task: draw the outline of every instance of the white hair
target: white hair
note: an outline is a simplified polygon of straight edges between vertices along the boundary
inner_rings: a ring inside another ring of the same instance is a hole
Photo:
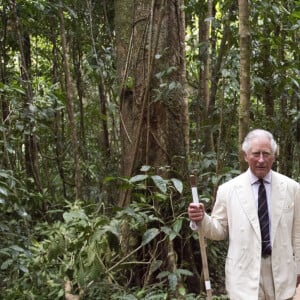
[[[277,154],[278,148],[278,146],[272,134],[268,131],[261,129],[254,129],[247,134],[243,142],[242,146],[242,150],[246,153],[248,153],[249,152],[251,147],[251,143],[250,143],[254,138],[265,137],[269,139],[271,147],[271,150],[273,154]]]

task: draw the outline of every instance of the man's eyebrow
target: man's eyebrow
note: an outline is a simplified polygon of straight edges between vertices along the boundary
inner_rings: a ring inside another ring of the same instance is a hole
[[[261,154],[259,153],[264,154],[266,155],[267,154],[272,154],[272,151],[253,151],[249,153],[256,154]]]

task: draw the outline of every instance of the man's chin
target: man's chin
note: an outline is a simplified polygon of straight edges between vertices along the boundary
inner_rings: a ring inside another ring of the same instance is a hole
[[[256,174],[255,174],[258,178],[262,178],[266,176],[267,172],[266,173],[266,169],[256,169]]]

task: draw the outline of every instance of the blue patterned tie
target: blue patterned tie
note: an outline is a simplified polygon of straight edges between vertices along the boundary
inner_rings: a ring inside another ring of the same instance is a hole
[[[258,193],[258,214],[260,225],[261,232],[262,246],[262,256],[265,257],[270,255],[271,253],[271,246],[269,228],[269,221],[268,206],[265,187],[264,184],[263,179],[258,180],[260,183]]]

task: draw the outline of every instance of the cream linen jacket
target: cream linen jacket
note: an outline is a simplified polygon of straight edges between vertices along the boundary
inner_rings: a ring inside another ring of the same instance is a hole
[[[202,223],[204,234],[208,239],[219,240],[229,237],[229,247],[225,265],[226,283],[226,289],[231,300],[257,300],[260,276],[261,254],[261,236],[257,210],[248,174],[244,173],[221,185],[218,190],[216,200],[211,216],[206,213]],[[295,293],[297,274],[300,274],[300,187],[297,182],[277,172],[272,171],[271,188],[271,223],[272,263],[276,300],[290,299]]]

